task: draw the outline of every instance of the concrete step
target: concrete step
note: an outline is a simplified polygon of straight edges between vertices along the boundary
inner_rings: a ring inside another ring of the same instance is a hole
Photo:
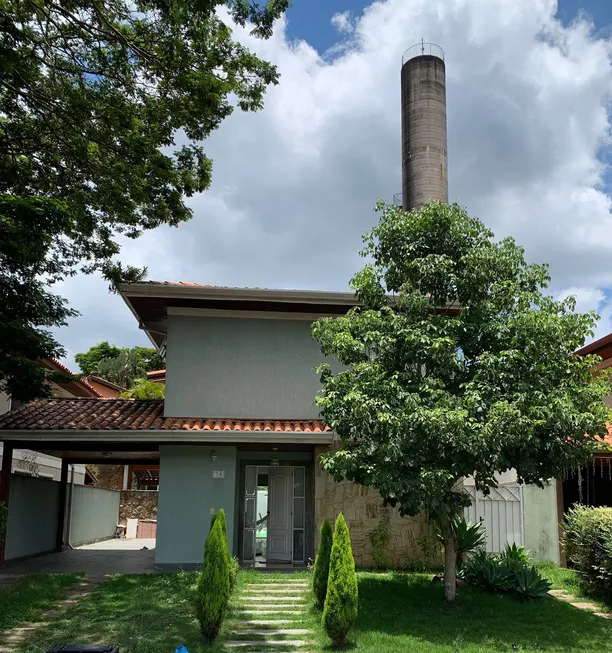
[[[299,610],[269,610],[247,609],[243,609],[237,608],[242,612],[246,614],[255,615],[276,615],[280,614],[284,616],[285,615],[303,615],[305,611]]]
[[[242,626],[275,626],[281,624],[288,624],[295,623],[295,620],[287,619],[241,619],[239,623]]]
[[[305,609],[306,605],[302,603],[292,603],[274,604],[263,602],[244,602],[237,606],[238,609],[249,610],[256,610],[260,609],[273,610],[276,612],[284,611],[285,609],[290,610],[294,610],[301,609],[302,613]]]
[[[303,640],[230,640],[225,643],[225,646],[233,648],[240,647],[248,647],[259,646],[263,648],[272,647],[286,647],[290,648],[307,646],[310,642]]]
[[[231,632],[232,636],[268,636],[291,635],[309,635],[313,632],[309,629],[299,628],[291,629],[288,628],[284,629],[249,629],[235,630]]]
[[[285,588],[306,588],[310,586],[310,583],[306,581],[304,582],[299,582],[287,583],[280,581],[282,582],[258,582],[250,583],[245,587],[256,587]]]

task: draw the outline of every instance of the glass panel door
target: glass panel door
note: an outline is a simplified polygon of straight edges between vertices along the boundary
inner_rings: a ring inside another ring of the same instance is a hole
[[[305,517],[305,467],[294,467],[293,482],[293,551],[292,558],[293,562],[304,562],[304,539]]]
[[[245,482],[244,513],[243,562],[255,562],[255,547],[257,515],[257,466],[246,465]]]

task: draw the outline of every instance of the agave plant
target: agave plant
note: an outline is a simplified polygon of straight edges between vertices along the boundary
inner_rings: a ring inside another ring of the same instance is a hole
[[[547,579],[543,578],[534,566],[528,567],[526,565],[514,570],[513,576],[512,589],[518,596],[524,600],[530,600],[544,597],[548,592],[552,585]]]
[[[511,545],[507,542],[505,549],[501,554],[501,558],[505,560],[515,560],[525,565],[528,565],[530,561],[530,553],[526,548],[522,546],[517,546],[515,542]]]
[[[465,554],[481,549],[486,545],[486,534],[480,522],[476,523],[469,522],[462,517],[456,517],[453,521],[453,528],[456,537],[457,563],[459,567],[463,566]]]

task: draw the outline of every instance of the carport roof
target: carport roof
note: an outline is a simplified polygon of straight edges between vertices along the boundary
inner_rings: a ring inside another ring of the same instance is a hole
[[[164,417],[164,400],[81,399],[65,398],[59,398],[43,402],[32,402],[0,416],[0,431],[123,431],[194,431],[249,432],[320,433],[330,432],[329,427],[319,420],[236,419],[232,418],[182,417]]]

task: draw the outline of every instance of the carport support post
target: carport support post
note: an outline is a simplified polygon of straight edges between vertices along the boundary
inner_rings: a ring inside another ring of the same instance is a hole
[[[68,471],[68,460],[63,457],[62,461],[59,492],[58,519],[56,537],[56,551],[62,551],[63,547],[64,539],[65,520],[66,510],[67,487]]]
[[[3,502],[9,509],[10,487],[13,453],[14,448],[12,443],[4,442],[3,450],[2,467],[0,471],[0,502]],[[5,555],[6,533],[4,537],[0,536],[0,565],[5,563]]]

